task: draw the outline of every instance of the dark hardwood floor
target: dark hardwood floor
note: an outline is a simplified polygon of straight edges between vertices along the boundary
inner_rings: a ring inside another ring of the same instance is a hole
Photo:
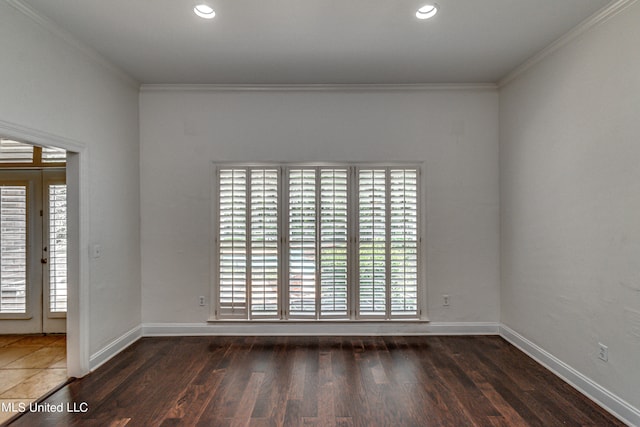
[[[619,426],[624,425],[498,336],[473,337],[190,337],[142,339],[95,372],[60,389],[44,402],[50,405],[68,405],[80,411],[88,404],[88,412],[52,412],[26,413],[14,422],[13,426],[192,426],[456,426]]]

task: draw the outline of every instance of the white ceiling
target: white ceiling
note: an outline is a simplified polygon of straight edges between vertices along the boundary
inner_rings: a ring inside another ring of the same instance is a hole
[[[415,12],[426,0],[209,0],[218,15],[212,20],[203,20],[192,13],[196,0],[21,0],[142,83],[215,84],[379,84],[430,83],[493,83],[581,22],[612,2],[612,0],[437,0],[441,11],[433,20],[421,21],[415,18]]]

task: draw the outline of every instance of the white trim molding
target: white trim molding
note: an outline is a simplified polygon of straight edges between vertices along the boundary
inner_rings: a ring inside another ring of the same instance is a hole
[[[23,125],[5,121],[0,119],[0,137],[17,139],[27,143],[42,146],[54,146],[57,148],[62,148],[68,151],[81,152],[86,149],[86,144],[75,140],[46,132]]]
[[[470,83],[466,84],[261,84],[184,84],[141,84],[140,93],[151,92],[196,92],[200,93],[207,92],[410,92],[433,91],[497,91],[498,87],[495,83]]]
[[[143,336],[290,336],[372,336],[395,335],[499,335],[499,323],[465,322],[456,322],[446,323],[422,321],[388,321],[384,322],[366,321],[320,321],[316,322],[304,321],[217,321],[206,323],[147,323],[142,325]]]
[[[605,22],[636,2],[638,0],[616,0],[579,24],[567,33],[559,38],[517,67],[502,78],[497,83],[497,87],[501,88],[514,80],[541,61],[566,45],[577,39],[592,29]]]
[[[545,350],[508,327],[504,325],[500,325],[500,336],[535,360],[584,395],[596,403],[623,422],[631,426],[640,426],[640,410],[631,405],[570,366]]]
[[[142,328],[140,324],[114,340],[90,356],[90,370],[94,371],[137,341],[142,337]]]

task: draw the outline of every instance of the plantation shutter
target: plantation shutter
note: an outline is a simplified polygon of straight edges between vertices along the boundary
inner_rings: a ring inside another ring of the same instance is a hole
[[[218,289],[218,302],[221,315],[225,317],[246,317],[247,312],[247,193],[248,180],[246,169],[223,169],[219,171],[218,182],[219,196],[218,207],[219,225],[218,268],[219,280]]]
[[[48,216],[49,222],[49,258],[48,262],[49,274],[49,311],[52,313],[63,313],[67,311],[67,186],[64,184],[52,184],[48,186],[49,208]]]
[[[27,271],[27,185],[7,185],[0,187],[0,314],[9,313],[26,313]]]
[[[386,169],[360,169],[358,175],[358,261],[359,295],[359,315],[363,317],[384,317],[386,313],[387,253],[387,220]]]
[[[34,146],[17,141],[5,139],[0,139],[0,163],[27,163],[25,164],[33,163]]]
[[[216,183],[219,193],[217,204],[218,227],[217,246],[217,317],[222,318],[265,319],[374,319],[415,318],[420,315],[418,300],[419,252],[419,188],[418,168],[386,167],[327,167],[323,166],[265,167],[220,167]]]
[[[347,183],[348,169],[315,168],[313,169],[290,169],[288,176],[288,242],[289,316],[293,318],[343,318],[348,315],[348,277],[347,262],[348,250]]]
[[[320,174],[320,269],[321,317],[346,317],[348,313],[348,265],[347,261],[348,253],[348,184],[347,180],[348,170],[344,169],[321,169]]]
[[[279,219],[278,206],[278,169],[251,169],[250,210],[250,241],[251,261],[250,268],[251,313],[251,317],[277,317],[278,315],[279,231],[278,223]]]
[[[289,201],[288,205],[289,215],[288,227],[289,231],[289,258],[288,262],[289,280],[289,316],[294,317],[315,317],[316,309],[317,240],[316,235],[317,224],[316,169],[294,169],[289,171]]]
[[[41,152],[41,159],[43,164],[52,163],[66,163],[66,151],[61,149],[49,147],[42,147]]]
[[[418,201],[417,186],[418,174],[416,169],[391,169],[390,174],[390,246],[391,268],[390,276],[391,286],[391,315],[395,317],[404,316],[415,317],[418,313],[418,244],[417,221]]]
[[[414,317],[418,316],[418,195],[417,191],[418,179],[418,169],[405,169],[388,168],[384,169],[360,169],[358,174],[359,178],[358,198],[358,243],[359,317],[383,317],[387,318]]]

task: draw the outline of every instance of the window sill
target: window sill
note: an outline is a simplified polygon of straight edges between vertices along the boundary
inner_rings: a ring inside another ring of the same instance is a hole
[[[428,319],[411,319],[377,320],[373,319],[355,320],[335,320],[331,319],[325,320],[271,320],[209,320],[203,330],[212,335],[231,335],[294,336],[367,336],[390,335],[422,335],[428,332],[430,327]]]
[[[364,324],[380,324],[407,323],[416,324],[429,323],[429,319],[391,319],[387,320],[371,319],[359,319],[355,320],[343,319],[323,319],[319,320],[315,319],[290,319],[286,320],[270,319],[253,319],[249,320],[243,319],[216,319],[212,318],[206,321],[210,324],[222,325],[226,323],[235,325],[240,324],[276,324],[280,325],[285,324]]]
[[[0,320],[30,320],[34,317],[28,314],[12,313],[7,313],[5,314],[0,314]]]
[[[63,313],[50,313],[47,317],[50,319],[66,319],[67,317],[67,313],[65,312]]]

